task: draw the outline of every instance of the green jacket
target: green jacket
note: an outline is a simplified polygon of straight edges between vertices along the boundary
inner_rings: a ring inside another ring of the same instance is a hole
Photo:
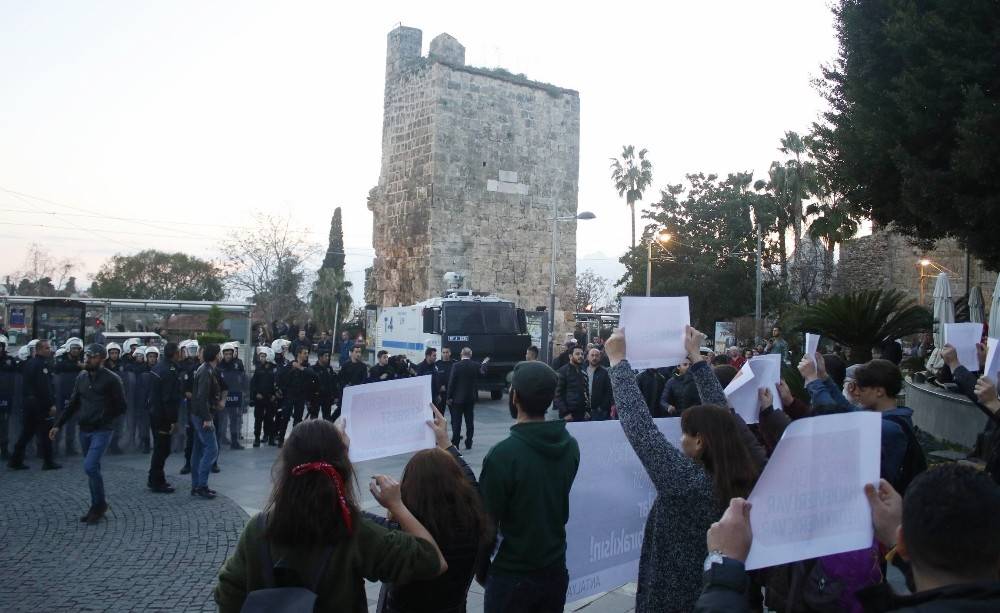
[[[577,441],[567,432],[565,421],[519,423],[511,428],[509,437],[494,446],[485,457],[480,478],[480,488],[487,510],[496,522],[503,539],[490,571],[502,574],[525,574],[557,564],[565,564],[566,542],[565,526],[569,515],[569,494],[579,466],[580,454]]]
[[[335,546],[325,570],[325,577],[320,583],[316,611],[349,611],[367,613],[368,609],[364,580],[398,583],[430,579],[438,575],[440,568],[437,554],[430,543],[400,531],[391,531],[359,516],[356,532],[350,540]],[[214,594],[216,602],[223,613],[240,611],[249,592],[264,588],[260,557],[261,543],[261,530],[255,514],[246,524],[235,552],[222,566]],[[276,564],[283,559],[306,581],[311,581],[319,563],[322,547],[294,552],[272,545],[271,550],[272,561]]]

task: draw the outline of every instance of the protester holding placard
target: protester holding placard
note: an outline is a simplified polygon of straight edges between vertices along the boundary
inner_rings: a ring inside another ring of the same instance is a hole
[[[327,420],[308,420],[293,428],[273,468],[274,484],[266,510],[248,520],[235,551],[221,568],[214,595],[221,612],[236,612],[263,589],[292,585],[311,586],[317,596],[315,610],[368,612],[364,580],[400,583],[430,579],[447,572],[448,566],[433,537],[402,501],[399,484],[381,474],[375,477],[370,488],[377,501],[389,510],[403,530],[388,530],[361,516],[353,486],[355,470],[348,458],[349,441],[343,431]]]
[[[877,489],[868,484],[865,489],[871,509],[875,537],[890,553],[887,558],[899,557],[911,569],[916,592],[897,596],[887,582],[857,592],[865,611],[914,613],[995,611],[1000,609],[1000,583],[997,579],[997,569],[1000,565],[1000,488],[974,469],[956,464],[950,464],[925,472],[915,479],[902,499],[884,478]],[[712,525],[706,534],[707,548],[717,554],[705,566],[703,591],[694,610],[699,613],[741,613],[750,611],[746,596],[747,578],[743,568],[753,539],[750,523],[749,506],[744,500],[734,499],[720,521]]]
[[[564,420],[545,421],[545,415],[555,396],[558,375],[545,363],[534,361],[518,363],[512,371],[509,405],[512,417],[517,419],[508,438],[496,444],[485,457],[480,478],[480,488],[486,508],[502,537],[501,544],[493,561],[485,587],[485,613],[503,613],[509,611],[563,611],[569,579],[566,564],[566,526],[569,516],[569,494],[580,463],[579,443],[567,432]]]
[[[400,482],[401,501],[427,529],[437,542],[448,565],[447,573],[433,579],[397,585],[383,584],[376,613],[465,613],[468,591],[477,568],[488,562],[495,536],[489,524],[479,492],[475,475],[457,448],[450,443],[446,420],[434,406],[434,420],[428,423],[435,433],[436,448],[419,451],[407,463]],[[365,517],[384,527],[395,530],[401,529],[398,522],[365,512]]]
[[[689,370],[697,385],[703,405],[688,408],[681,420],[681,450],[674,447],[657,428],[642,397],[626,355],[625,333],[618,329],[607,341],[605,347],[612,365],[610,372],[616,405],[623,430],[654,485],[657,495],[647,518],[640,560],[636,612],[691,611],[701,588],[701,566],[706,554],[704,535],[710,524],[720,516],[730,497],[748,494],[755,478],[757,465],[743,441],[736,418],[726,406],[726,399],[721,386],[699,350],[705,336],[687,325],[684,344],[692,365]]]

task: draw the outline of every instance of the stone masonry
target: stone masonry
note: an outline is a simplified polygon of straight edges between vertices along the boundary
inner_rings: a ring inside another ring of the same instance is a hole
[[[968,292],[965,285],[966,265],[965,252],[954,239],[944,239],[937,241],[933,249],[925,250],[914,244],[905,236],[887,230],[879,230],[870,235],[846,241],[842,246],[834,290],[836,293],[868,289],[889,288],[903,291],[916,301],[920,300],[922,283],[924,292],[924,305],[931,305],[938,270],[930,266],[923,268],[923,280],[919,261],[924,258],[948,270],[953,297],[957,298]],[[989,271],[977,260],[972,258],[970,270],[970,285],[980,285],[988,312],[998,273]]]
[[[367,300],[380,305],[411,304],[442,292],[444,272],[464,273],[467,288],[507,298],[528,311],[548,304],[552,214],[576,215],[579,165],[579,93],[530,80],[499,69],[489,70],[465,66],[465,48],[447,33],[431,40],[427,57],[421,56],[422,34],[419,29],[400,26],[388,34],[381,174],[367,206],[373,211],[375,260]],[[575,283],[576,221],[560,222],[557,261],[556,320],[563,323],[572,310]]]

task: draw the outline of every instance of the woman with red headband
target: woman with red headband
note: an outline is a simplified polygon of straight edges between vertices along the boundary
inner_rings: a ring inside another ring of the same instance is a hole
[[[353,491],[354,469],[348,458],[349,441],[343,431],[326,420],[306,420],[292,430],[272,470],[274,484],[269,502],[262,513],[252,518],[245,527],[235,552],[225,563],[220,571],[215,597],[221,611],[239,611],[250,592],[275,587],[306,587],[317,594],[315,611],[343,611],[368,612],[364,580],[398,583],[429,579],[443,574],[447,569],[447,563],[432,536],[402,503],[399,484],[380,475],[371,489],[379,503],[389,510],[402,531],[388,530],[363,517]]]

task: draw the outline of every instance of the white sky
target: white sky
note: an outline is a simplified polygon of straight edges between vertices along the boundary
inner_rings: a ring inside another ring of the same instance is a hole
[[[696,171],[726,173],[751,169],[763,177],[785,129],[806,131],[823,106],[809,82],[836,53],[832,14],[823,0],[656,2],[627,4],[513,1],[485,6],[461,2],[380,2],[376,3],[118,0],[86,2],[0,0],[0,188],[51,200],[45,202],[0,191],[0,275],[20,269],[28,243],[41,241],[55,256],[77,258],[83,278],[111,254],[153,248],[217,257],[217,243],[252,211],[292,212],[294,223],[324,248],[333,207],[343,206],[347,267],[360,299],[364,269],[371,261],[371,217],[364,200],[379,174],[386,34],[398,23],[423,29],[424,50],[437,33],[448,32],[465,45],[468,65],[504,68],[581,92],[580,210],[594,211],[599,220],[578,223],[578,265],[616,279],[623,269],[616,261],[629,243],[629,217],[609,178],[608,161],[627,143],[650,149],[655,189],[645,200],[655,202],[662,187]],[[143,219],[142,224],[107,217]]]

